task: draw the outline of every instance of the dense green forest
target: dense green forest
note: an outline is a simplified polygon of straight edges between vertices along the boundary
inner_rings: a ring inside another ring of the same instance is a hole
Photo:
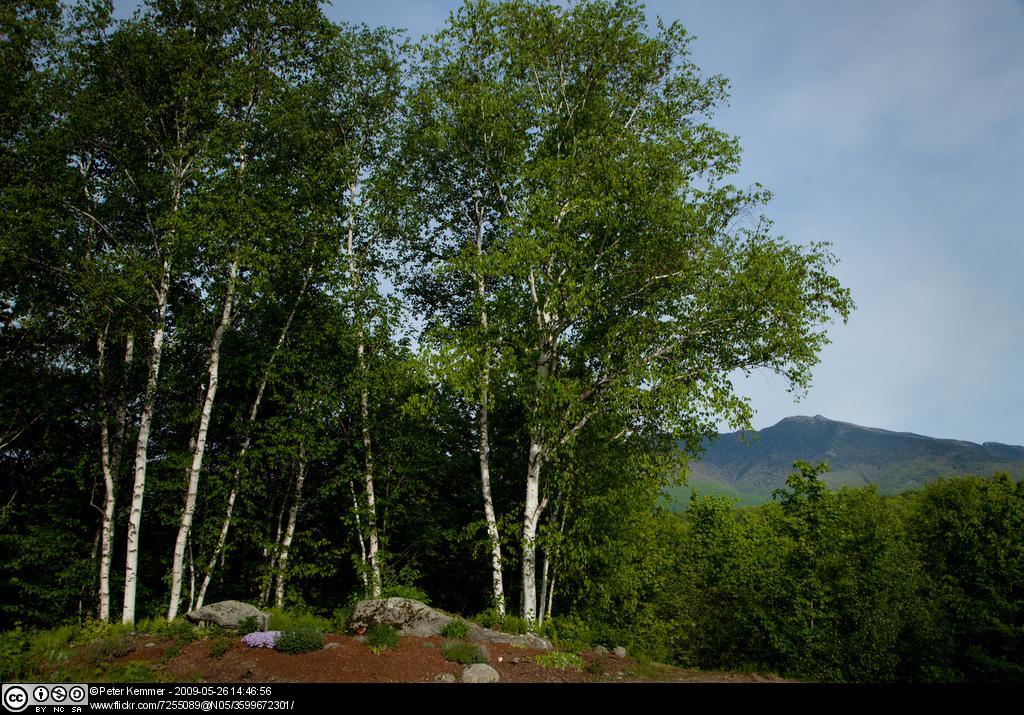
[[[721,421],[749,430],[752,408],[729,380],[737,371],[770,370],[798,391],[807,389],[829,325],[854,309],[828,244],[795,245],[772,233],[764,187],[735,187],[740,144],[711,124],[728,82],[693,65],[684,28],[650,22],[636,2],[467,2],[436,34],[414,44],[396,30],[332,23],[313,0],[151,0],[130,20],[113,20],[108,1],[13,0],[0,7],[0,564],[0,629],[33,629],[92,619],[130,623],[229,598],[327,614],[366,595],[413,592],[452,612],[517,616],[566,643],[622,643],[650,657],[705,668],[759,667],[827,680],[1004,680],[1024,675],[1024,489],[1007,477],[946,479],[905,497],[882,497],[870,489],[826,491],[816,469],[802,464],[770,505],[736,512],[725,499],[696,496],[683,517],[658,508],[664,489]]]

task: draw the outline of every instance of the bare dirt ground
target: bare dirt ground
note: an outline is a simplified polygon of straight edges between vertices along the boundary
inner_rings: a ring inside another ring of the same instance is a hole
[[[398,646],[375,655],[368,645],[353,636],[333,635],[326,637],[325,649],[295,656],[263,648],[250,648],[236,638],[226,653],[216,656],[211,653],[211,640],[201,640],[184,647],[179,654],[167,659],[163,653],[173,646],[172,642],[139,636],[135,651],[116,659],[121,664],[143,661],[158,668],[157,673],[170,680],[200,682],[302,683],[395,683],[458,682],[465,666],[447,661],[441,656],[441,638],[403,637]],[[561,670],[542,666],[534,658],[543,651],[502,644],[487,644],[486,649],[490,664],[500,675],[501,682],[522,683],[657,682],[704,683],[750,683],[785,682],[777,676],[746,673],[692,671],[653,663],[640,663],[630,657],[620,658],[612,654],[583,653],[585,668]]]

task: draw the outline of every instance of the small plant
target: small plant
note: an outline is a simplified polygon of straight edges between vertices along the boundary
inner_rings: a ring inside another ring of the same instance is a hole
[[[557,619],[548,621],[552,626],[553,631],[550,636],[555,643],[574,651],[584,650],[590,647],[595,641],[593,631],[587,623],[575,617],[565,616]]]
[[[178,645],[183,646],[198,640],[201,636],[197,628],[182,619],[176,619],[172,622],[168,622],[161,619],[147,619],[139,624],[137,630],[158,637],[171,639]]]
[[[155,682],[159,679],[154,670],[149,664],[139,661],[133,661],[123,664],[117,664],[107,669],[104,675],[105,679],[111,682],[144,683],[147,682]]]
[[[344,633],[348,621],[352,612],[352,607],[333,609],[330,622],[331,632],[336,633]]]
[[[179,644],[175,644],[165,650],[161,657],[161,662],[165,664],[182,654],[183,650],[183,646]]]
[[[281,635],[281,631],[271,631],[261,632],[257,631],[248,634],[241,639],[244,644],[250,647],[260,647],[273,649],[277,641]]]
[[[491,608],[476,615],[473,619],[476,623],[485,628],[491,629],[497,626],[501,625],[502,620],[495,609]]]
[[[452,618],[441,630],[440,635],[444,638],[455,640],[465,640],[468,636],[469,632],[469,628],[467,623],[461,619],[457,618]]]
[[[414,586],[406,585],[394,585],[384,589],[381,598],[397,597],[415,600],[430,606],[429,596],[425,592]]]
[[[586,667],[586,670],[588,673],[600,675],[604,674],[604,667],[602,661],[599,659],[594,659],[589,662]]]
[[[384,650],[390,648],[395,648],[399,644],[400,638],[399,633],[391,626],[384,624],[376,624],[369,629],[366,635],[367,641],[374,653],[378,655]]]
[[[476,663],[488,663],[488,658],[478,646],[466,642],[456,641],[445,641],[441,647],[441,654],[447,661],[456,662],[464,665],[468,665]]]
[[[573,669],[576,670],[582,670],[584,666],[584,662],[581,656],[575,653],[560,651],[554,651],[547,653],[539,654],[535,657],[535,661],[543,667],[561,670]]]
[[[238,627],[238,632],[245,634],[256,632],[260,630],[258,619],[254,616],[249,616],[240,620]]]
[[[321,650],[324,644],[324,638],[321,631],[310,628],[300,628],[295,630],[282,632],[274,645],[274,649],[284,653],[295,654]]]
[[[210,655],[215,658],[219,658],[225,655],[230,649],[234,639],[230,636],[221,634],[210,640]]]
[[[288,611],[274,608],[270,610],[268,629],[287,631],[307,629],[323,632],[330,630],[331,622],[312,613],[301,611]]]
[[[529,629],[527,621],[525,619],[510,615],[506,615],[501,624],[501,630],[507,633],[518,635],[526,634]]]

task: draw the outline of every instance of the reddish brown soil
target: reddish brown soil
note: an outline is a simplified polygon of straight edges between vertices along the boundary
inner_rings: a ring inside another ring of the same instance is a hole
[[[275,683],[310,682],[344,683],[349,682],[459,682],[464,666],[446,661],[440,653],[441,638],[403,637],[397,648],[374,654],[368,645],[352,636],[327,636],[325,650],[298,655],[290,655],[263,648],[249,648],[236,639],[228,651],[219,657],[211,655],[211,640],[197,641],[185,647],[180,654],[159,665],[172,642],[141,637],[134,652],[116,660],[121,663],[144,661],[159,667],[158,671],[169,680],[204,682],[256,682]],[[499,672],[501,682],[525,683],[644,682],[782,682],[781,678],[747,673],[726,673],[691,671],[657,664],[638,664],[634,659],[585,652],[583,656],[588,668],[582,671],[553,669],[539,665],[534,657],[544,651],[487,643],[486,650],[490,664]]]

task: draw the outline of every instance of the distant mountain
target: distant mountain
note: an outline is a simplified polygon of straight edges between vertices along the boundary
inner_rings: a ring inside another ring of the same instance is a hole
[[[795,460],[803,460],[812,463],[827,462],[832,469],[824,478],[832,488],[877,484],[881,493],[893,494],[915,488],[940,477],[970,474],[990,475],[996,472],[1007,472],[1017,479],[1024,477],[1024,447],[989,442],[981,444],[964,441],[932,438],[910,433],[895,432],[835,421],[820,416],[808,417],[788,417],[773,426],[759,431],[727,433],[705,443],[705,451],[700,460],[691,464],[688,482],[703,493],[717,493],[738,497],[742,505],[767,501],[775,489],[782,488]],[[671,495],[677,503],[690,491],[675,489]]]

